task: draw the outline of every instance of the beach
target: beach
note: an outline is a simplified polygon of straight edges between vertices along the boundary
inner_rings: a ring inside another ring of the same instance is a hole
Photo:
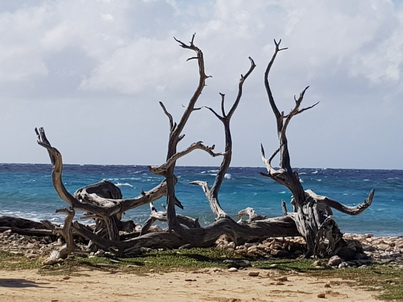
[[[275,265],[267,269],[261,269],[253,267],[212,267],[192,270],[179,268],[163,273],[151,269],[136,275],[136,268],[128,266],[122,269],[112,263],[93,266],[84,265],[77,267],[74,272],[60,272],[55,276],[49,268],[44,270],[36,269],[0,270],[0,301],[43,301],[58,302],[81,301],[167,301],[224,301],[228,302],[255,301],[377,301],[376,296],[381,293],[380,283],[369,284],[375,291],[358,285],[357,281],[330,277],[320,277],[296,270],[282,270]],[[345,234],[345,238],[359,240],[363,245],[365,252],[373,261],[401,269],[403,257],[403,237],[375,237],[371,235]],[[24,255],[29,259],[46,258],[52,250],[61,248],[57,242],[20,235],[5,231],[0,234],[0,246],[14,254]],[[368,260],[342,262],[332,268],[341,270],[347,266],[361,266],[364,270],[368,264]],[[253,246],[249,245],[241,246],[234,250],[251,249],[247,253],[252,257],[263,246],[260,242]],[[331,269],[326,259],[316,263],[319,269]]]
[[[376,301],[377,292],[365,290],[355,285],[354,281],[335,279],[320,279],[295,273],[287,274],[271,271],[250,268],[232,272],[219,268],[210,268],[190,272],[150,273],[144,276],[119,272],[83,269],[77,274],[69,276],[47,276],[41,275],[35,270],[7,271],[1,271],[0,286],[0,301],[36,301],[61,302],[84,301],[174,301],[178,302],[199,301],[241,302],[250,301],[288,301],[292,302],[305,301]]]

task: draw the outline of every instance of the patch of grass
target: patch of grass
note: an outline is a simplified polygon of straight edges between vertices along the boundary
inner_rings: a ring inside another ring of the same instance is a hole
[[[41,267],[41,262],[37,259],[29,259],[24,256],[21,254],[17,254],[6,251],[1,251],[0,249],[0,269],[5,270],[15,270],[32,269],[36,269]]]
[[[134,259],[137,265],[141,265],[155,269],[171,268],[175,267],[183,269],[197,269],[209,267],[226,267],[222,260],[227,259],[232,259],[239,258],[234,253],[218,249],[206,249],[196,248],[194,249],[173,250],[163,251],[157,251],[151,252],[139,257],[128,259],[122,259],[123,262],[130,263]]]
[[[314,266],[313,261],[308,259],[290,260],[282,260],[253,261],[252,263],[254,267],[264,269],[274,269],[284,271],[295,271],[306,274],[310,276],[315,276],[321,278],[339,278],[350,282],[353,280],[357,286],[361,286],[370,290],[375,290],[382,293],[378,297],[384,301],[403,301],[403,270],[401,266],[382,264],[376,264],[365,267],[358,268],[354,267],[342,269],[327,269]]]
[[[287,272],[305,272],[305,273],[314,271],[323,270],[323,268],[319,268],[313,265],[313,261],[308,259],[272,259],[270,260],[260,260],[252,261],[252,265],[256,268],[265,269],[273,269]]]
[[[320,272],[320,275],[324,277],[330,277],[354,280],[359,285],[373,290],[382,291],[379,298],[386,301],[403,301],[403,271],[401,267],[388,265],[375,264],[364,268],[350,268],[338,270]]]

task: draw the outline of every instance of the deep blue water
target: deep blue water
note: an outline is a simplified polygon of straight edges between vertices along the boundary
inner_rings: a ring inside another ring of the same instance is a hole
[[[337,222],[343,232],[370,233],[381,236],[403,236],[403,170],[367,170],[345,169],[297,169],[299,173],[305,189],[311,189],[320,195],[324,195],[348,205],[356,205],[365,199],[372,188],[376,189],[374,202],[366,211],[357,216],[350,216],[334,211]],[[68,205],[57,196],[51,184],[51,165],[29,164],[0,164],[0,215],[7,215],[37,220],[47,219],[57,223],[62,223],[65,216],[54,214],[55,210]],[[257,213],[270,217],[281,216],[281,200],[289,202],[291,195],[287,188],[277,184],[270,179],[260,176],[259,172],[266,172],[263,168],[230,168],[219,196],[222,207],[229,215],[234,215],[240,210],[247,207],[253,207]],[[163,178],[154,175],[144,166],[65,165],[63,179],[68,190],[72,193],[80,187],[106,179],[119,186],[125,198],[138,196],[142,190],[147,191],[159,183]],[[217,168],[205,167],[177,167],[176,171],[179,181],[176,190],[179,199],[185,207],[184,211],[177,209],[178,213],[199,218],[201,223],[208,224],[214,219],[207,201],[200,187],[188,183],[197,180],[204,180],[212,184]],[[142,223],[149,217],[149,206],[144,206],[127,212],[125,219],[131,219],[138,223]],[[162,198],[154,204],[161,210],[165,202]]]

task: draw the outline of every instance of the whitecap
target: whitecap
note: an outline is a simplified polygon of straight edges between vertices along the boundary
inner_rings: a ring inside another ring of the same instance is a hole
[[[125,186],[132,187],[133,189],[134,186],[128,183],[117,183],[116,186],[120,187]]]

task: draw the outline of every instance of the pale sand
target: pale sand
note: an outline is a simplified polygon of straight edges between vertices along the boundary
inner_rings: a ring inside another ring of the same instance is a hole
[[[354,286],[354,282],[331,279],[319,279],[302,275],[281,275],[272,271],[249,269],[236,272],[229,272],[225,270],[206,269],[201,271],[193,272],[177,272],[160,274],[151,273],[146,276],[118,272],[114,273],[96,270],[83,270],[79,276],[41,276],[34,270],[6,271],[0,271],[0,301],[39,301],[44,302],[91,301],[173,301],[177,302],[186,301],[217,301],[221,302],[268,301],[288,301],[292,302],[305,301],[345,301],[365,302],[380,301],[375,299],[376,292],[364,290]],[[255,277],[249,276],[249,272],[259,272],[259,276]],[[286,280],[279,281],[282,276],[286,276]],[[322,298],[318,297],[319,294],[325,294]]]

